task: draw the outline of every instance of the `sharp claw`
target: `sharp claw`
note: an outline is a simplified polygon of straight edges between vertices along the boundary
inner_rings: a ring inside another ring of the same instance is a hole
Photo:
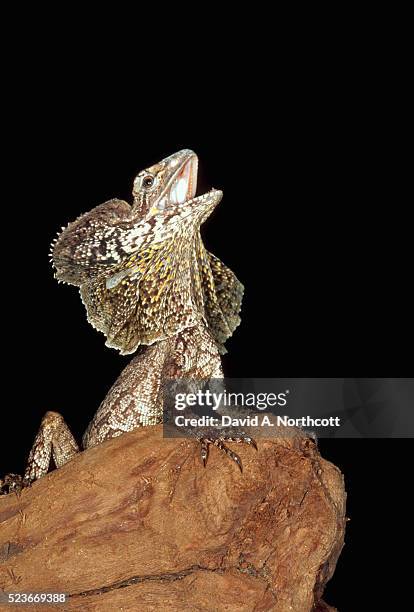
[[[232,458],[236,463],[239,467],[241,473],[243,473],[243,467],[242,462],[240,458],[237,454],[234,453],[232,457]]]
[[[206,447],[202,447],[201,452],[201,458],[203,462],[204,467],[206,467],[207,462],[208,458],[208,446]]]
[[[202,458],[204,467],[206,467],[208,457],[209,445],[212,444],[216,446],[230,457],[238,466],[241,472],[243,472],[243,467],[242,462],[239,456],[224,445],[224,440],[235,442],[244,442],[253,447],[258,452],[258,447],[256,442],[251,436],[247,436],[243,433],[236,436],[224,435],[218,438],[205,438],[199,439],[202,445],[201,452],[201,458]]]
[[[246,440],[248,444],[254,447],[256,451],[258,451],[258,447],[256,442],[253,438],[249,438]]]
[[[24,487],[23,481],[21,476],[17,474],[11,473],[5,476],[5,478],[0,480],[0,495],[5,495],[15,493],[17,497],[20,497],[22,488]]]

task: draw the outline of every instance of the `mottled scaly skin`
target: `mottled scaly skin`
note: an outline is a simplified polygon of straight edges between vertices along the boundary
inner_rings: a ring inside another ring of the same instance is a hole
[[[205,380],[222,377],[220,353],[225,352],[224,343],[238,325],[243,287],[231,271],[218,259],[206,251],[198,229],[222,198],[222,191],[214,190],[196,198],[197,158],[192,151],[183,150],[139,173],[134,182],[132,206],[124,201],[113,199],[89,211],[67,226],[52,245],[51,256],[56,278],[60,281],[78,286],[91,324],[106,336],[106,345],[119,350],[121,354],[137,353],[105,397],[83,437],[83,447],[87,448],[140,426],[155,425],[163,420],[163,383],[172,378]],[[23,484],[27,484],[47,473],[52,455],[57,467],[63,466],[80,449],[60,413],[48,412],[43,419],[29,456]],[[215,444],[224,450],[241,466],[238,456],[224,446],[223,439],[252,442],[249,437],[224,435],[213,438],[200,437],[202,459],[206,462],[209,444]]]
[[[163,381],[175,378],[186,378],[205,379],[222,377],[221,360],[215,343],[205,325],[201,324],[184,330],[171,338],[162,341],[147,348],[133,359],[123,371],[105,398],[85,433],[83,439],[84,449],[139,426],[155,425],[162,421],[163,411],[163,395],[162,391]]]

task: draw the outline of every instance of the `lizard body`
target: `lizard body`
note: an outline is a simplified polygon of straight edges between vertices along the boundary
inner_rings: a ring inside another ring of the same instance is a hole
[[[123,200],[114,199],[98,206],[81,216],[65,228],[52,245],[51,256],[57,280],[79,287],[89,322],[106,336],[106,345],[116,349],[122,354],[136,353],[105,397],[83,437],[83,448],[88,448],[140,426],[153,425],[162,422],[163,408],[162,386],[165,379],[184,378],[206,380],[223,377],[220,354],[225,352],[224,343],[240,322],[239,313],[244,288],[232,272],[203,246],[199,228],[222,198],[222,192],[214,189],[200,196],[195,197],[197,178],[197,157],[191,150],[182,150],[139,173],[134,181],[132,206]],[[46,412],[30,453],[23,483],[27,484],[47,473],[52,455],[57,468],[62,466],[80,450],[62,416],[55,412]],[[224,439],[255,443],[249,437],[242,434],[200,439],[202,459],[206,462],[209,444],[216,444],[241,466],[238,456],[224,445]]]

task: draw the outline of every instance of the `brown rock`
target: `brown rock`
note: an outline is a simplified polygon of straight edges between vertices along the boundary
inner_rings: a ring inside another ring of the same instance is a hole
[[[258,453],[248,446],[232,445],[242,457],[244,472],[216,449],[211,449],[207,468],[202,467],[197,442],[184,439],[162,439],[162,430],[160,426],[136,430],[80,454],[66,466],[47,475],[21,494],[0,497],[0,588],[7,592],[65,592],[70,596],[60,609],[67,611],[149,611],[304,612],[326,612],[335,610],[321,601],[324,586],[333,573],[343,542],[345,523],[345,495],[342,475],[336,467],[321,458],[313,442],[294,429],[292,436],[258,441]],[[30,605],[30,611],[51,610],[50,606]],[[0,606],[1,610],[16,610],[16,606]]]

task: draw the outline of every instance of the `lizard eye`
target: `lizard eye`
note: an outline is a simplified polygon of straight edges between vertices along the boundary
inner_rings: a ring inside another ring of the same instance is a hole
[[[145,188],[151,188],[154,184],[154,177],[150,176],[152,175],[146,175],[142,180],[142,186]]]

